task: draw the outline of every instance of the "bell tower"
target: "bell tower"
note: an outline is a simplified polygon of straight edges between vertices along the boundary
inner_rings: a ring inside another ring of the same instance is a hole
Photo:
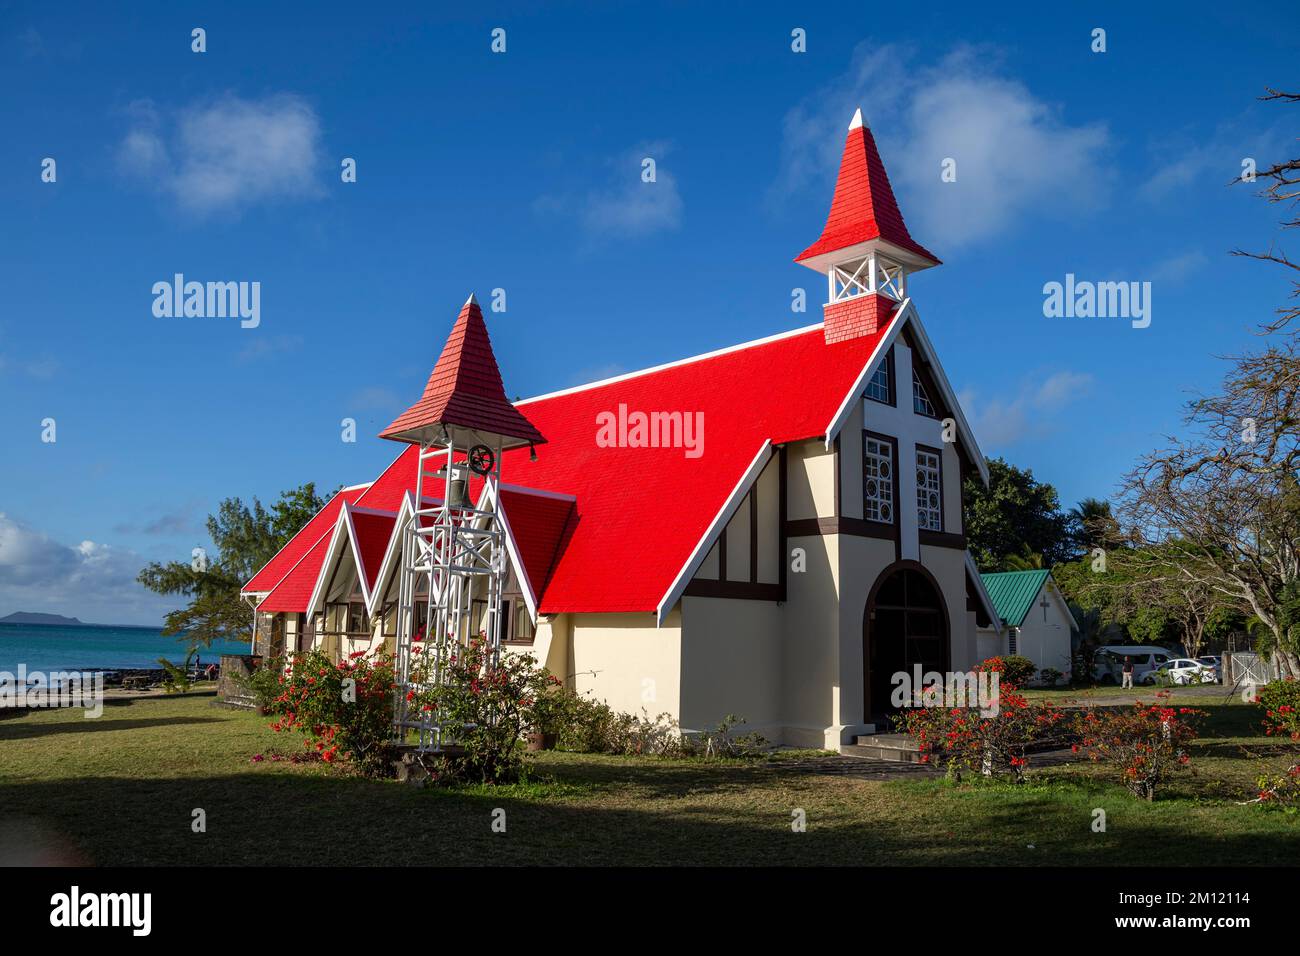
[[[795,261],[828,277],[828,299],[824,309],[827,344],[875,332],[906,296],[906,278],[911,273],[940,264],[939,259],[911,238],[898,206],[872,134],[858,108],[849,127],[828,219],[819,239],[798,256]]]
[[[506,548],[497,506],[503,451],[546,442],[538,430],[508,401],[480,307],[472,294],[463,306],[431,374],[422,397],[379,436],[419,447],[415,504],[409,524],[403,529],[398,608],[394,731],[399,744],[411,730],[417,734],[419,751],[437,751],[455,739],[455,728],[441,726],[436,716],[416,711],[407,703],[408,692],[418,692],[444,679],[445,666],[457,647],[483,632],[495,662],[502,631],[501,597],[507,573]],[[424,655],[417,669],[415,655]]]

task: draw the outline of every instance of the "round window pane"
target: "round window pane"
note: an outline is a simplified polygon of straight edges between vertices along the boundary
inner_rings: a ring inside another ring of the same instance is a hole
[[[880,513],[883,521],[892,521],[892,512],[889,504],[881,504],[880,509]]]
[[[930,492],[929,497],[929,503],[931,508],[937,509],[939,506],[939,498],[938,494],[934,492]]]
[[[878,493],[878,487],[877,482],[873,479],[868,479],[866,487],[866,492],[869,497],[876,497]]]

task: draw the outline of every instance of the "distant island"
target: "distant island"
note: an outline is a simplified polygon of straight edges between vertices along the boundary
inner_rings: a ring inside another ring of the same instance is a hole
[[[31,625],[80,625],[84,624],[79,619],[55,614],[28,612],[16,612],[0,619],[0,623],[7,623]]]

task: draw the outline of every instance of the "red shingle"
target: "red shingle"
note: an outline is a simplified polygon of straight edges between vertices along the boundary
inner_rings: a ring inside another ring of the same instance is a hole
[[[418,429],[440,424],[456,425],[498,434],[506,437],[539,444],[545,441],[541,434],[507,399],[480,307],[472,297],[463,307],[429,378],[423,396],[381,433],[381,437],[402,441],[414,441],[411,433]]]
[[[874,239],[883,239],[938,264],[940,260],[912,239],[904,222],[872,134],[866,125],[849,130],[844,149],[833,199],[825,226],[819,239],[796,258],[796,262]]]

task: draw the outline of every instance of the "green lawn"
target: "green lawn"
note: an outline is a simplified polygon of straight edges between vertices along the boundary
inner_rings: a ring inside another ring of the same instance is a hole
[[[1099,777],[1097,767],[1073,764],[1037,771],[1026,786],[954,785],[940,779],[869,780],[833,771],[861,764],[789,754],[769,761],[713,763],[552,753],[538,759],[537,782],[498,790],[420,791],[399,784],[350,778],[322,765],[251,762],[251,755],[295,743],[269,730],[267,718],[215,708],[208,697],[137,699],[106,708],[102,718],[88,721],[77,712],[40,712],[0,721],[0,857],[31,859],[38,848],[57,859],[107,864],[724,864],[1059,864],[1114,865],[1294,863],[1300,859],[1300,816],[1234,803],[1245,797],[1262,765],[1280,769],[1296,756],[1257,736],[1257,707],[1214,704],[1212,725],[1196,747],[1196,775],[1184,777],[1154,805],[1137,801]],[[1107,833],[1091,832],[1094,807],[1107,810]],[[207,833],[191,832],[191,812],[206,810]],[[807,833],[791,832],[791,812],[806,811]],[[491,831],[493,809],[506,810],[506,834]]]

